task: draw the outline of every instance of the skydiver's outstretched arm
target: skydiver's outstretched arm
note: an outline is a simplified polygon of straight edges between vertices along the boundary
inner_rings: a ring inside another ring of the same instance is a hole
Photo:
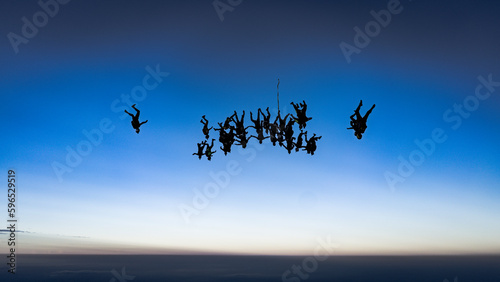
[[[218,122],[218,124],[220,128],[214,128],[215,131],[218,131],[223,130],[223,126],[221,122]]]
[[[126,110],[124,110],[124,112],[131,116],[133,119],[134,117],[134,115],[130,113]]]
[[[258,116],[259,118],[261,114],[264,120],[265,116],[260,107],[258,110]]]
[[[140,123],[139,126],[140,126],[148,122],[148,120],[145,121]]]
[[[258,121],[254,119],[253,118],[253,114],[254,113],[250,112],[250,120],[255,123],[256,122]]]

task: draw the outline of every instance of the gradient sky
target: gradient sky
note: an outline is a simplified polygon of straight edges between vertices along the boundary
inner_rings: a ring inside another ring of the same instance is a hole
[[[19,186],[18,193],[19,243],[18,253],[200,253],[305,254],[313,252],[317,238],[330,237],[338,246],[338,254],[451,254],[500,252],[500,148],[500,86],[457,125],[442,116],[475,92],[480,76],[500,82],[500,4],[496,1],[400,1],[401,11],[348,63],[339,46],[343,42],[353,45],[356,27],[363,29],[373,18],[369,11],[387,9],[387,1],[245,1],[224,14],[222,22],[211,1],[72,1],[59,7],[59,12],[15,53],[7,34],[22,34],[23,16],[31,20],[41,8],[36,1],[4,1],[0,4],[1,56],[0,73],[2,89],[0,109],[5,123],[0,145],[0,167],[6,179],[7,169],[16,169]],[[288,103],[306,100],[311,119],[306,129],[322,136],[315,155],[291,153],[265,142],[260,146],[254,139],[248,147],[225,156],[218,150],[211,162],[191,155],[202,138],[200,118],[205,114],[213,126],[235,110],[248,112],[268,107],[276,112],[276,82],[280,79],[280,109],[285,112],[293,110]],[[142,118],[150,120],[137,136],[128,117],[122,120],[123,102],[112,103],[142,84],[148,67],[170,73],[137,104]],[[386,179],[387,171],[397,174],[401,156],[406,159],[419,148],[413,141],[431,138],[434,129],[441,128],[447,138],[402,182],[391,188]],[[74,149],[86,136],[81,132],[97,129],[104,118],[109,120],[113,129],[78,165],[59,179],[53,168],[54,161],[65,165],[68,146]],[[229,184],[187,223],[179,207],[192,204],[195,193],[213,181],[209,174],[225,171],[228,164],[237,164],[239,173],[230,176]],[[364,102],[363,112],[376,103],[363,139],[359,140],[348,130],[349,118],[361,98]],[[457,112],[447,117],[457,120]]]

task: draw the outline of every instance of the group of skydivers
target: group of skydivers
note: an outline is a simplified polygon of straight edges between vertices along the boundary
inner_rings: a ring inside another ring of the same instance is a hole
[[[269,138],[274,147],[276,143],[287,150],[289,154],[294,150],[297,152],[301,149],[306,151],[309,154],[313,155],[317,148],[316,142],[323,137],[315,134],[309,138],[307,136],[307,131],[303,131],[311,117],[306,116],[307,105],[305,101],[302,103],[296,104],[292,102],[290,103],[294,108],[296,115],[288,114],[282,117],[279,109],[277,116],[273,122],[271,122],[271,114],[268,107],[266,110],[267,115],[259,108],[255,120],[251,111],[250,114],[250,119],[253,124],[245,127],[244,123],[245,111],[242,114],[240,119],[236,111],[222,123],[218,122],[219,128],[208,127],[208,121],[204,114],[200,122],[204,125],[202,131],[205,136],[205,140],[197,144],[198,150],[194,154],[200,159],[205,155],[209,161],[217,150],[213,149],[215,139],[211,139],[210,146],[208,142],[210,130],[219,131],[219,140],[223,145],[219,148],[226,154],[231,152],[231,148],[233,144],[239,145],[245,148],[251,138],[257,139],[261,145],[263,140]],[[362,105],[362,99],[351,117],[350,127],[346,129],[354,129],[354,135],[360,140],[367,127],[366,122],[368,117],[374,108],[375,104],[368,110],[364,116],[360,115],[359,111]],[[136,110],[136,115],[133,115],[126,110],[124,111],[132,117],[132,125],[138,134],[140,131],[139,127],[147,122],[139,122],[140,111],[136,108],[134,103],[131,107]],[[293,136],[294,132],[293,127],[296,122],[299,126],[300,132],[297,138]],[[255,129],[256,135],[252,135],[248,136],[247,128],[251,127]]]
[[[309,154],[313,155],[317,147],[315,142],[322,137],[316,137],[316,134],[307,139],[307,131],[302,131],[306,126],[308,121],[313,118],[306,116],[307,105],[305,101],[299,104],[291,103],[295,110],[296,116],[288,114],[281,118],[280,110],[273,123],[271,120],[271,114],[268,107],[265,114],[259,107],[256,118],[250,111],[250,120],[254,125],[244,126],[245,111],[244,110],[240,118],[236,111],[222,123],[218,123],[219,127],[213,129],[219,132],[219,140],[223,145],[219,148],[226,154],[231,152],[231,148],[233,144],[239,145],[246,149],[248,141],[252,138],[257,139],[261,145],[264,139],[269,138],[274,147],[278,143],[280,147],[284,147],[290,154],[294,148],[297,152],[301,149],[306,150]],[[209,133],[213,127],[208,128],[208,121],[205,116],[202,116],[203,133],[207,139],[197,144],[198,150],[195,154],[200,159],[205,155],[209,161],[216,151],[212,151],[215,139],[208,145]],[[293,136],[294,132],[293,127],[296,122],[299,125],[300,133],[297,137]],[[248,135],[247,129],[251,127],[255,130],[256,135]]]

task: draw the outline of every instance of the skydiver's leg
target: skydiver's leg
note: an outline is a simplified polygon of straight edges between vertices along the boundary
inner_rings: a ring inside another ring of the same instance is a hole
[[[358,106],[355,111],[356,118],[359,120],[362,119],[362,118],[359,112],[362,105],[362,100],[360,100],[360,102]]]
[[[201,123],[205,125],[208,125],[208,121],[205,116],[204,114],[202,117],[202,120],[200,120]]]
[[[366,113],[364,117],[365,122],[366,120],[371,113],[375,106],[375,103]]]
[[[134,107],[133,107],[137,112],[134,118],[138,120],[140,115],[140,111]]]

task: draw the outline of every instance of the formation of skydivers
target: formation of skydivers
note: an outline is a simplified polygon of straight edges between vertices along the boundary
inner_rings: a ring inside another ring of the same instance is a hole
[[[250,111],[250,119],[253,124],[245,127],[244,121],[245,115],[244,110],[240,118],[236,111],[222,123],[218,123],[219,128],[208,127],[209,122],[204,115],[200,121],[203,125],[202,131],[205,136],[205,140],[197,144],[197,152],[192,154],[201,159],[204,155],[209,161],[217,150],[213,150],[215,139],[212,139],[210,145],[208,141],[210,137],[210,130],[219,131],[219,137],[218,139],[221,144],[220,149],[226,154],[231,152],[231,148],[233,144],[246,148],[248,141],[252,138],[256,138],[261,145],[265,139],[269,138],[273,146],[279,145],[287,150],[289,154],[294,150],[297,152],[301,149],[306,151],[309,154],[313,155],[317,148],[316,142],[323,136],[318,137],[314,133],[309,139],[307,136],[308,132],[303,130],[312,118],[306,116],[307,105],[305,101],[302,103],[296,104],[292,102],[290,103],[294,108],[296,115],[288,114],[282,117],[279,109],[277,115],[273,122],[271,122],[271,114],[268,107],[265,114],[259,107],[256,117]],[[368,118],[375,106],[375,103],[362,117],[359,111],[362,105],[362,99],[353,114],[350,117],[350,127],[346,129],[353,129],[356,137],[360,140],[367,127],[366,123]],[[131,106],[136,111],[136,115],[133,115],[126,110],[124,111],[132,117],[132,125],[138,134],[140,131],[139,127],[149,121],[139,122],[140,111],[136,108],[135,104]],[[295,138],[293,127],[296,122],[299,127],[300,133]],[[248,135],[247,129],[251,127],[255,130],[255,135]]]
[[[279,109],[276,118],[272,122],[269,107],[264,111],[259,108],[255,117],[251,111],[250,116],[251,125],[245,126],[245,110],[239,117],[237,112],[225,119],[224,123],[219,122],[217,128],[209,127],[207,118],[204,115],[200,121],[203,125],[202,131],[205,136],[205,140],[197,144],[199,150],[194,154],[200,159],[205,155],[209,161],[216,151],[212,151],[214,139],[209,147],[207,141],[210,137],[209,133],[211,129],[219,132],[219,142],[223,145],[219,147],[226,155],[231,152],[232,145],[238,145],[245,149],[251,137],[257,139],[261,145],[264,140],[269,138],[274,147],[277,144],[287,150],[289,154],[294,150],[297,152],[301,149],[306,151],[309,154],[313,155],[317,147],[316,142],[322,137],[315,134],[308,139],[308,132],[303,130],[307,127],[307,122],[312,119],[306,115],[307,105],[304,101],[298,104],[291,103],[295,110],[295,115],[289,114],[282,117]],[[296,138],[294,135],[294,131],[293,127],[296,122],[298,124],[300,132]],[[247,133],[248,128],[253,128],[255,131],[255,135]]]

